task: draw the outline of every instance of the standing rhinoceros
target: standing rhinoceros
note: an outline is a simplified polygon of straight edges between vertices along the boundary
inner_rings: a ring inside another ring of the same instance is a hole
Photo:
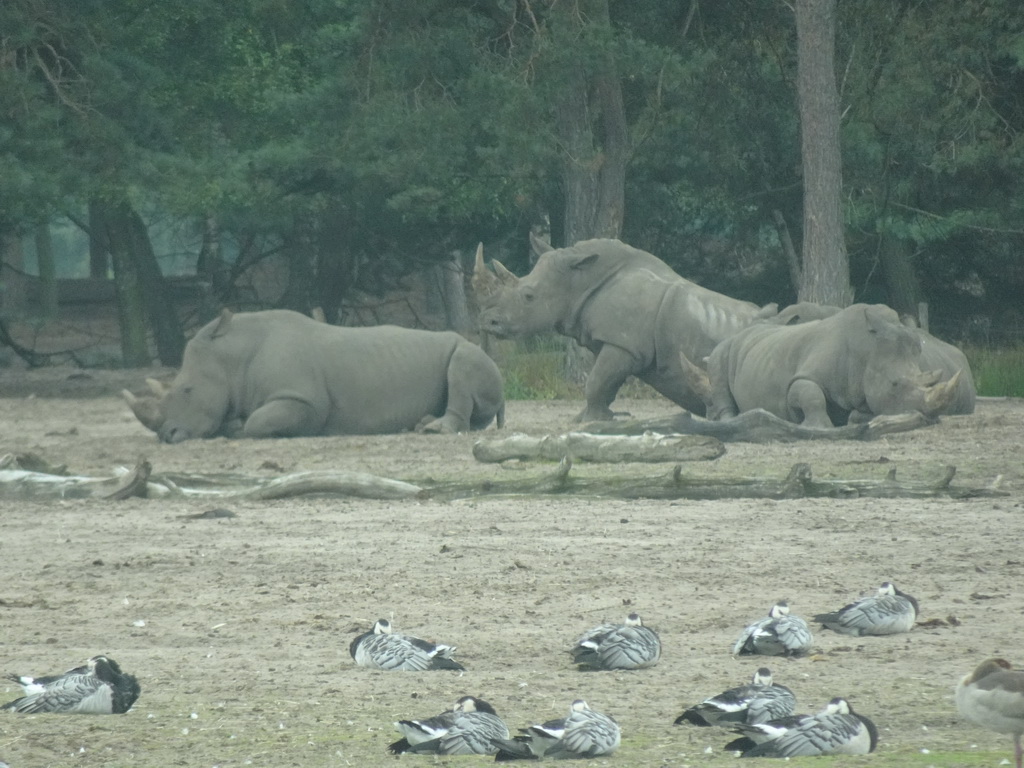
[[[951,414],[970,414],[974,412],[977,394],[973,377],[969,363],[963,352],[955,346],[933,336],[926,331],[903,322],[917,333],[921,341],[921,355],[920,366],[922,370],[937,370],[941,372],[940,380],[948,380],[954,377],[958,372],[962,372],[958,380],[955,397],[945,412]],[[821,319],[831,316],[841,311],[839,307],[808,302],[802,302],[788,306],[767,322],[787,325]]]
[[[703,414],[707,405],[692,389],[690,376],[681,368],[680,351],[690,361],[700,363],[720,341],[757,319],[775,314],[775,305],[764,308],[714,292],[682,278],[656,256],[613,239],[584,240],[572,247],[553,250],[544,241],[531,238],[539,259],[530,274],[519,279],[494,260],[494,275],[485,268],[481,247],[477,252],[473,286],[481,312],[481,329],[498,337],[514,337],[553,331],[572,338],[597,356],[586,383],[586,407],[576,420],[581,421],[612,419],[611,403],[630,374],[648,383],[661,394],[686,409]]]
[[[393,433],[418,428],[428,431],[454,432],[485,428],[496,416],[501,427],[504,409],[502,377],[493,361],[478,346],[451,332],[436,332],[388,326],[357,328],[326,325],[292,311],[280,310],[233,314],[225,310],[220,317],[200,329],[186,347],[181,371],[155,408],[152,401],[128,399],[138,418],[166,443],[215,436],[271,437]]]
[[[864,421],[876,415],[919,411],[930,417],[947,410],[955,394],[959,376],[937,385],[938,372],[924,373],[920,370],[921,342],[916,330],[902,325],[896,312],[885,305],[855,304],[830,316],[796,325],[780,325],[769,322],[752,325],[719,344],[707,360],[712,399],[709,418],[725,418],[760,407],[784,419],[811,427],[828,428],[837,423]]]

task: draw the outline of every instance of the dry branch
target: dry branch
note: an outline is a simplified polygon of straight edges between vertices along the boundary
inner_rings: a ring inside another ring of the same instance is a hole
[[[875,440],[884,435],[914,430],[937,422],[918,412],[875,417],[869,422],[828,429],[810,428],[786,421],[762,409],[756,409],[727,420],[711,421],[685,411],[666,418],[592,423],[583,427],[589,433],[605,435],[636,435],[651,431],[666,434],[671,433],[712,436],[724,442],[790,442],[800,440]]]
[[[514,434],[503,438],[479,440],[473,445],[473,455],[478,461],[490,463],[514,459],[536,459],[559,460],[568,455],[574,460],[615,463],[620,462],[659,462],[704,461],[719,458],[726,450],[717,438],[695,435],[665,435],[647,431],[641,435],[630,436],[612,435],[595,435],[582,432],[536,437],[523,434]]]
[[[200,500],[266,500],[308,495],[352,496],[377,499],[430,498],[449,500],[485,496],[529,496],[570,494],[581,496],[629,499],[679,499],[702,500],[752,498],[783,499],[822,497],[866,497],[911,498],[934,497],[971,498],[1007,495],[992,486],[988,488],[956,488],[952,484],[956,469],[950,465],[939,478],[927,482],[899,481],[893,468],[882,479],[815,480],[808,464],[796,464],[784,479],[716,478],[685,475],[679,463],[668,473],[644,477],[573,477],[571,457],[564,457],[554,473],[496,481],[439,484],[427,490],[405,482],[357,472],[310,471],[269,478],[238,475],[152,475],[147,461],[141,460],[133,472],[121,468],[112,478],[55,475],[19,469],[0,469],[0,498],[47,500],[81,498],[122,499],[137,495],[146,498],[178,497]]]

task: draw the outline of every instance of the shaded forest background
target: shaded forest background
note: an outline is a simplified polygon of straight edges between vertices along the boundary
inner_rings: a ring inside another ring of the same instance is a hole
[[[176,363],[184,338],[182,328],[222,306],[322,308],[331,322],[375,322],[358,308],[401,287],[444,296],[479,242],[519,274],[529,269],[528,232],[540,228],[557,246],[587,236],[614,235],[658,255],[686,277],[738,298],[784,304],[796,298],[803,205],[794,8],[781,0],[416,0],[236,0],[225,4],[196,0],[5,0],[0,6],[0,236],[4,322],[52,317],[58,311],[57,276],[91,277],[116,293],[125,364]],[[1015,0],[865,0],[836,5],[836,78],[840,102],[845,235],[854,300],[887,303],[908,314],[927,301],[932,331],[943,337],[1000,345],[1024,336],[1024,20]],[[465,315],[447,306],[446,325],[465,324]]]

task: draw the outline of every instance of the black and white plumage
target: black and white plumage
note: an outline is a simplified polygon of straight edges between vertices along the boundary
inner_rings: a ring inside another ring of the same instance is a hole
[[[798,616],[791,615],[787,601],[778,601],[770,610],[768,616],[751,624],[744,629],[734,645],[732,654],[741,655],[793,656],[805,653],[813,646],[813,635],[806,621]]]
[[[729,689],[687,709],[674,721],[676,725],[688,723],[700,726],[727,726],[743,723],[756,724],[778,719],[793,714],[796,704],[795,694],[785,686],[774,683],[770,669],[761,666],[754,674],[749,684]]]
[[[586,701],[581,699],[573,702],[567,717],[522,729],[516,739],[502,741],[495,761],[550,758],[557,759],[587,759],[612,754],[621,744],[621,733],[619,725],[613,718],[590,708]]]
[[[724,750],[734,752],[746,752],[758,745],[778,738],[787,731],[799,725],[806,719],[814,717],[814,715],[806,714],[793,714],[761,723],[745,723],[735,724],[732,728],[733,732],[742,735],[725,745]]]
[[[573,662],[583,669],[606,670],[635,669],[653,666],[659,661],[661,653],[661,643],[658,634],[651,628],[645,626],[637,613],[630,613],[623,624],[603,624],[584,633],[575,643],[570,652]]]
[[[1006,659],[992,658],[983,662],[971,673],[963,678],[956,687],[955,698],[958,711],[964,717],[976,724],[999,733],[1013,735],[1016,768],[1023,768],[1024,754],[1021,740],[1024,733],[1024,670],[1016,670]]]
[[[389,746],[389,751],[396,754],[403,752],[444,755],[495,754],[502,742],[509,739],[508,728],[489,703],[476,697],[466,696],[459,699],[452,711],[424,721],[401,721],[395,725],[405,737]],[[419,723],[421,728],[404,725],[408,723]],[[437,734],[421,739],[431,730]]]
[[[357,636],[350,644],[349,651],[357,665],[384,670],[420,671],[433,670],[465,670],[463,666],[452,658],[457,647],[441,644],[437,644],[412,636],[394,632],[390,622],[385,619],[378,619],[370,631]]]
[[[402,720],[394,723],[395,727],[404,737],[389,745],[388,751],[393,754],[400,754],[411,750],[413,746],[438,739],[447,734],[462,713],[480,711],[494,714],[494,710],[489,703],[472,696],[464,696],[457,700],[453,708],[430,718],[414,720]]]
[[[850,755],[867,754],[875,750],[878,740],[878,730],[870,719],[855,712],[846,699],[836,698],[830,701],[826,708],[817,714],[801,718],[792,727],[779,727],[779,735],[755,746],[743,753],[741,757],[776,757],[783,758],[803,756],[846,754]]]
[[[874,635],[889,635],[907,632],[912,629],[916,621],[919,609],[917,599],[899,590],[890,582],[884,582],[878,589],[876,594],[860,599],[843,607],[835,612],[816,615],[814,621],[819,622],[826,628],[842,634],[855,636]]]
[[[86,665],[72,669],[62,675],[39,677],[9,675],[10,679],[20,684],[25,695],[20,698],[6,704],[1,708],[20,713],[122,714],[128,711],[140,695],[141,688],[135,676],[124,673],[113,659],[101,655],[90,658]]]

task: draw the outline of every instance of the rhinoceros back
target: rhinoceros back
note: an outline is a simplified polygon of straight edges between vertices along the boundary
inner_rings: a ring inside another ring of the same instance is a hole
[[[480,348],[452,332],[436,332],[388,326],[352,328],[326,325],[285,309],[234,315],[222,337],[210,339],[205,327],[195,341],[206,332],[206,341],[186,356],[186,365],[218,366],[224,371],[231,393],[233,415],[243,420],[260,407],[276,399],[293,399],[311,404],[322,421],[321,434],[381,434],[412,430],[426,417],[444,415],[448,403],[450,364],[457,349],[479,372],[488,396],[500,399],[501,377],[495,365]]]

